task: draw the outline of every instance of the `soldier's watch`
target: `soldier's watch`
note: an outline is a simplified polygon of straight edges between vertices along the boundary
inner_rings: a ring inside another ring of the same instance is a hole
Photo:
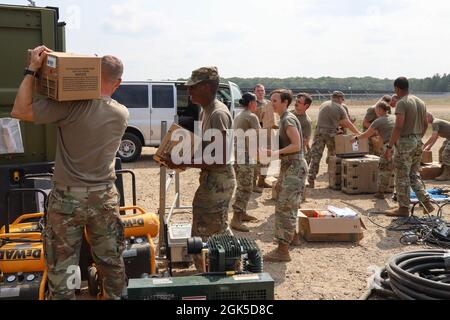
[[[38,74],[37,71],[34,71],[28,68],[27,67],[24,71],[23,75],[25,76],[30,75],[34,77],[38,78]]]

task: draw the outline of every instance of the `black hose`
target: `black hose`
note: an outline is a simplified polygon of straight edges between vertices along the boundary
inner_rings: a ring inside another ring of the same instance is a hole
[[[449,263],[445,261],[450,258],[448,256],[450,252],[443,250],[428,250],[426,251],[416,251],[399,254],[391,258],[386,267],[389,278],[389,282],[392,289],[400,299],[411,300],[446,300],[450,299],[450,274]],[[437,280],[429,279],[422,275],[437,271],[441,272],[441,276]]]

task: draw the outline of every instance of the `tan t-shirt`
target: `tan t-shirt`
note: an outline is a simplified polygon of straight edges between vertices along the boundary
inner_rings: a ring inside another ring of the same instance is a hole
[[[416,96],[412,95],[407,95],[398,101],[397,106],[395,110],[395,114],[404,114],[405,118],[404,125],[401,132],[401,137],[405,137],[409,135],[422,135],[424,130],[424,121],[426,118],[426,106],[424,102]]]
[[[311,138],[312,134],[312,121],[311,119],[306,113],[302,115],[297,114],[294,112],[293,112],[295,116],[296,116],[300,123],[303,137],[303,139],[309,140]]]
[[[331,135],[336,134],[337,130],[339,126],[339,122],[345,119],[348,119],[348,115],[346,111],[343,106],[335,102],[331,101],[327,101],[321,105],[319,112],[317,127],[317,132],[331,134]]]
[[[372,122],[371,127],[372,129],[376,129],[381,137],[382,137],[384,143],[388,143],[392,135],[392,132],[395,126],[395,124],[396,120],[394,116],[390,115],[386,115],[378,118],[374,121]]]
[[[432,125],[432,126],[434,132],[438,132],[439,136],[444,137],[442,138],[450,139],[450,122],[440,119],[435,119]]]
[[[246,109],[235,118],[234,123],[234,127],[233,125],[234,130],[242,130],[246,132],[251,129],[255,130],[254,134],[254,138],[256,139],[258,131],[261,127],[257,116],[253,113]],[[244,149],[239,148],[239,144],[235,144],[236,152],[236,156],[239,157],[246,156],[250,153],[249,148],[249,140],[247,136],[246,139]]]
[[[69,102],[57,102],[47,99],[40,100],[33,103],[33,111],[35,123],[40,124],[54,123],[58,125],[55,166],[54,182],[62,186],[81,187],[90,187],[113,183],[116,179],[115,170],[115,158],[123,135],[126,129],[129,115],[127,108],[110,98],[105,97],[101,99]]]
[[[258,118],[261,125],[262,125],[264,112],[265,112],[266,105],[271,101],[264,99],[262,102],[258,101],[257,102],[257,109],[255,113]]]
[[[202,123],[202,131],[204,135],[207,130],[213,129],[217,129],[222,132],[227,132],[227,130],[232,129],[233,123],[231,115],[229,110],[226,105],[219,101],[220,100],[214,99],[207,107],[202,107],[203,111]],[[211,142],[203,142],[203,148],[205,148]],[[217,170],[218,166],[215,166],[213,170]],[[203,170],[210,170],[208,168]],[[228,135],[227,138],[231,138]],[[226,165],[223,166],[226,168]]]
[[[289,126],[291,126],[295,127],[298,131],[300,135],[301,141],[301,147],[303,151],[303,140],[301,126],[299,121],[297,118],[292,112],[286,111],[282,116],[280,119],[279,140],[279,146],[280,150],[290,145],[291,144],[291,140],[289,138],[287,134],[287,130]]]

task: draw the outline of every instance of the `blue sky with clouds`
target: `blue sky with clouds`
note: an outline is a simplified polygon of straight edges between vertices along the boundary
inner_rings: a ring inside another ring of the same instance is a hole
[[[450,72],[450,61],[448,57],[450,49],[450,2],[439,0],[368,0],[364,1],[346,0],[226,0],[196,0],[192,1],[172,0],[161,1],[151,0],[44,1],[36,0],[38,6],[60,6],[61,19],[67,22],[67,50],[73,52],[91,54],[113,54],[122,58],[126,69],[125,76],[126,80],[159,79],[172,79],[188,76],[192,69],[205,65],[217,65],[222,76],[259,77],[278,77],[301,76],[311,77],[330,76],[342,77],[353,76],[372,76],[382,78],[394,78],[400,75],[411,77],[423,77]],[[27,4],[27,1],[1,1],[12,4]]]

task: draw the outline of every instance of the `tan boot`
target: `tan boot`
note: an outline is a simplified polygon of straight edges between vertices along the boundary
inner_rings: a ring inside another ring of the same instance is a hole
[[[270,189],[273,187],[271,186],[267,183],[266,184],[265,178],[264,176],[260,176],[258,182],[257,186],[264,189]]]
[[[375,198],[383,200],[384,198],[385,200],[385,196],[384,193],[377,192],[374,196]]]
[[[403,207],[399,207],[401,208],[389,210],[385,211],[385,215],[391,217],[409,217],[410,215],[409,208]]]
[[[435,179],[437,181],[445,181],[450,180],[450,167],[445,165],[443,165],[443,172],[440,176]]]
[[[279,243],[278,248],[264,256],[264,258],[263,256],[264,262],[290,262],[291,258],[289,252],[289,245]]]
[[[242,215],[241,213],[237,213],[235,212],[230,224],[230,227],[234,230],[242,232],[249,232],[250,230],[248,227],[243,224],[242,219]]]
[[[244,222],[252,222],[257,221],[259,220],[255,217],[247,214],[248,213],[243,213],[241,216],[241,221]]]
[[[430,201],[426,202],[424,202],[423,205],[424,208],[423,211],[424,214],[430,214],[435,211],[435,209]]]
[[[315,181],[312,179],[308,178],[308,183],[307,187],[311,189],[314,189],[315,187]]]
[[[294,247],[300,247],[302,243],[301,243],[300,239],[300,235],[297,233],[295,233],[294,238],[290,245]]]

